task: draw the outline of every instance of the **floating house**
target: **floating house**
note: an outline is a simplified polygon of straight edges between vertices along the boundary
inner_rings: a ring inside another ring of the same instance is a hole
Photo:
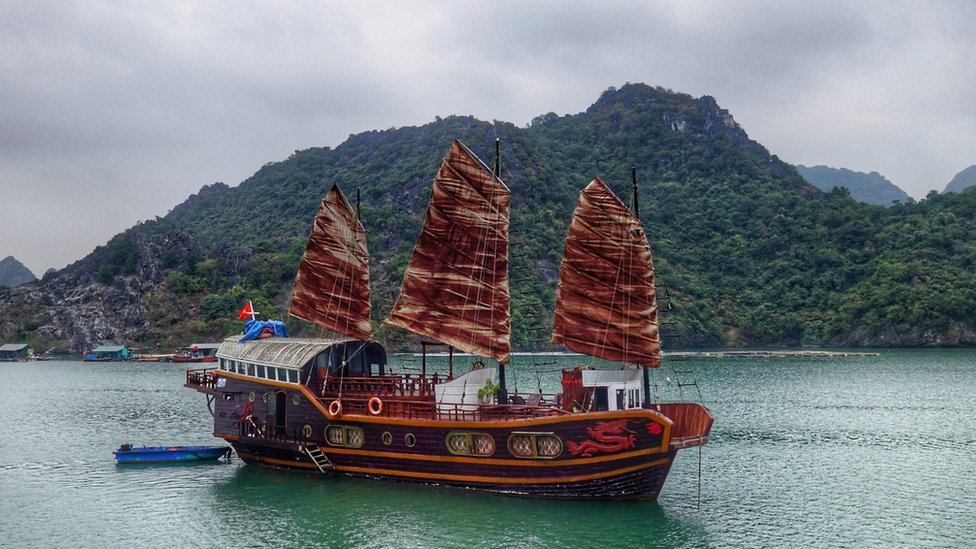
[[[16,361],[27,360],[33,357],[33,351],[31,345],[27,344],[13,343],[15,344],[6,344],[0,345],[0,361]]]
[[[190,347],[170,357],[172,362],[190,363],[209,362],[217,362],[216,353],[220,345],[219,343],[195,343]]]
[[[131,352],[125,345],[100,345],[88,352],[83,359],[85,361],[128,361],[131,357]]]

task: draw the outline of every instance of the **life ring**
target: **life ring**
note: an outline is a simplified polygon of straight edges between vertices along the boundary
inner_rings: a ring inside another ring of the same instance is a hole
[[[368,410],[371,415],[378,415],[382,413],[383,408],[383,404],[381,398],[374,396],[369,399],[368,404]]]
[[[331,402],[328,407],[328,414],[334,418],[342,415],[342,404],[340,400],[336,399]]]

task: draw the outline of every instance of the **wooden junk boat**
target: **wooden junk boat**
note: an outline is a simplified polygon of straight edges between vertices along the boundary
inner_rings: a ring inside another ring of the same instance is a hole
[[[583,354],[630,365],[617,370],[579,368],[563,371],[561,395],[508,393],[504,373],[510,359],[508,260],[509,188],[493,172],[459,141],[454,141],[435,178],[424,226],[407,267],[400,296],[385,322],[498,365],[484,367],[480,359],[462,375],[390,372],[384,347],[372,339],[365,231],[344,195],[335,185],[322,200],[295,283],[289,313],[339,335],[332,339],[265,338],[248,341],[231,338],[220,345],[218,368],[187,371],[186,386],[206,394],[214,422],[214,436],[228,441],[245,463],[276,468],[386,479],[525,496],[617,499],[652,499],[658,496],[678,449],[705,444],[713,421],[709,410],[698,403],[652,403],[646,369],[661,365],[654,277],[649,246],[640,221],[600,179],[594,179],[581,193],[570,227],[558,287],[553,342]],[[478,390],[496,378],[499,389],[493,402],[483,403]]]

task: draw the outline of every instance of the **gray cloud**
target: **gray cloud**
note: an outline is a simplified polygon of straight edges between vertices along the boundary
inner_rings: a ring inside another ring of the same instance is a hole
[[[426,123],[438,115],[463,114],[524,124],[539,114],[583,112],[608,86],[640,81],[696,95],[713,94],[752,136],[786,161],[880,172],[917,198],[944,186],[955,173],[976,162],[974,38],[967,25],[976,17],[976,3],[707,1],[387,2],[0,2],[0,192],[4,206],[0,256],[15,255],[39,275],[48,267],[63,267],[136,222],[163,214],[204,185],[216,181],[237,184],[266,162],[283,159],[296,149],[337,145],[353,132]]]

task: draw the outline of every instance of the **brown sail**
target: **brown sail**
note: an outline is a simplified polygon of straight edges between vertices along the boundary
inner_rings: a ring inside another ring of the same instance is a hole
[[[456,139],[443,161],[434,182],[423,229],[407,266],[400,295],[387,320],[391,324],[479,356],[487,357],[502,363],[507,362],[510,354],[510,325],[508,271],[508,224],[511,192],[476,156]]]
[[[652,259],[647,239],[639,220],[600,179],[596,178],[581,192],[569,229],[557,288],[553,342],[563,344],[573,351],[608,360],[634,363],[652,367],[658,367],[661,361],[660,342]]]
[[[334,185],[323,199],[313,225],[295,282],[290,309],[291,315],[314,323],[328,330],[365,341],[371,339],[369,273],[365,231],[357,219],[354,211],[338,187]]]

